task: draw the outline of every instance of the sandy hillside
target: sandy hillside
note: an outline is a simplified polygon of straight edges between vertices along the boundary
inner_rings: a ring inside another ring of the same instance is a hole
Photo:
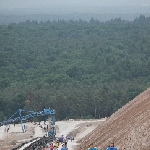
[[[102,124],[97,127],[92,133],[84,138],[81,142],[82,144],[77,147],[77,150],[85,150],[88,146],[87,142],[88,144],[92,143],[100,149],[98,150],[105,150],[108,145],[109,142],[111,141],[115,142],[115,144],[119,150],[149,150],[150,148],[150,89],[148,89],[142,93],[120,109]]]

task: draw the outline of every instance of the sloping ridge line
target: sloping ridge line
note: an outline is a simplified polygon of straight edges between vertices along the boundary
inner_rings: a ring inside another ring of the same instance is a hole
[[[82,139],[81,144],[75,149],[80,150],[85,150],[90,146],[88,145],[92,143],[100,149],[98,150],[106,150],[107,147],[110,142],[114,142],[116,147],[120,150],[146,150],[150,149],[150,88],[149,88],[136,97],[131,101],[117,111],[108,118],[104,123],[100,125],[94,130],[84,138]]]

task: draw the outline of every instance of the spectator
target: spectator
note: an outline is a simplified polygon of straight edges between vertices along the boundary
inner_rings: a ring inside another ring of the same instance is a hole
[[[65,144],[63,144],[61,150],[67,150],[69,149],[65,147]]]
[[[54,150],[52,149],[54,148],[53,143],[50,143],[50,150]],[[56,146],[55,145],[55,147],[56,147]]]

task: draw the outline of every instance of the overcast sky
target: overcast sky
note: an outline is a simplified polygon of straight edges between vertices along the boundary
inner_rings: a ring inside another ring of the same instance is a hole
[[[55,6],[54,7],[60,6],[58,7],[63,7],[67,6],[67,7],[71,5],[71,6],[75,5],[82,6],[112,6],[113,5],[118,6],[119,5],[123,6],[128,5],[126,6],[133,5],[150,5],[150,0],[0,0],[0,7],[1,9],[20,8],[42,8]]]

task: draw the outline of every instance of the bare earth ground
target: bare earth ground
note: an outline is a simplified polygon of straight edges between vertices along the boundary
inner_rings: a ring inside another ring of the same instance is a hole
[[[10,125],[10,129],[8,133],[6,131],[6,126],[0,127],[0,150],[8,150],[15,147],[19,144],[25,141],[27,141],[34,137],[41,137],[47,133],[38,125],[39,124],[35,125],[32,123],[25,123],[26,128],[26,132],[24,133],[22,133],[21,125],[20,124],[16,124],[14,128],[14,125]],[[69,150],[73,150],[75,145],[77,145],[77,141],[81,139],[86,135],[89,133],[105,120],[105,119],[103,120],[89,120],[71,121],[62,121],[56,122],[57,132],[56,137],[60,137],[62,135],[67,136],[65,135],[70,135],[74,137],[76,139],[73,141],[68,141],[68,148]],[[44,123],[42,122],[41,124],[43,128],[44,127]],[[60,147],[61,149],[61,144]]]
[[[77,149],[75,150],[83,150],[87,149],[87,143],[94,143],[95,146],[100,150],[106,150],[106,148],[110,142],[114,142],[118,149],[121,150],[150,150],[150,88],[149,88],[142,93],[136,97],[131,101],[121,108],[116,112],[109,117],[106,121],[97,128],[90,133],[91,134],[82,139],[81,143],[83,143],[75,148]]]
[[[31,139],[33,137],[34,133],[34,129],[36,128],[35,125],[34,125],[31,123],[27,123],[25,124],[26,126],[26,131],[24,134],[22,131],[21,124],[16,124],[14,128],[14,125],[10,125],[10,128],[7,134],[6,129],[5,125],[4,127],[0,127],[0,131],[2,130],[1,128],[3,128],[3,135],[1,131],[0,133],[0,150],[9,150],[9,149],[14,147],[19,144],[23,142],[27,139]]]
[[[55,136],[60,137],[62,135],[66,136],[67,135],[73,136],[74,138],[75,139],[71,142],[72,141],[68,141],[68,149],[70,150],[74,150],[77,144],[79,144],[80,140],[84,137],[91,132],[103,122],[106,120],[104,119],[100,119],[102,120],[88,120],[72,121],[62,121],[55,124],[58,125],[59,129],[57,135]],[[58,148],[61,148],[61,144],[60,147]]]

